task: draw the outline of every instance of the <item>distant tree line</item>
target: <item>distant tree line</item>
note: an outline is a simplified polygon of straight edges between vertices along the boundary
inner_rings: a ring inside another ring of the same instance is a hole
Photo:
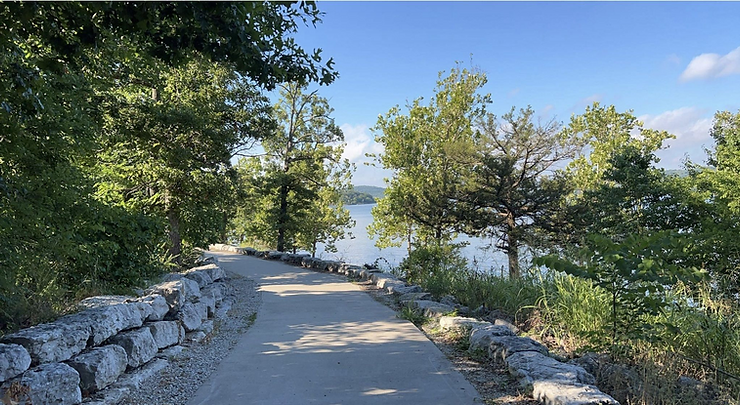
[[[367,193],[360,192],[353,189],[349,189],[342,193],[342,202],[347,205],[372,204],[376,202],[375,198],[371,195]]]

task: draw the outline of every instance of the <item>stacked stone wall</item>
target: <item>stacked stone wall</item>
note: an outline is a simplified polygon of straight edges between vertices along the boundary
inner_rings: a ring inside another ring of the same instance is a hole
[[[110,397],[124,397],[128,390],[137,388],[140,379],[166,366],[168,354],[186,341],[201,341],[214,328],[212,319],[217,313],[223,299],[222,288],[227,275],[212,257],[206,264],[181,273],[168,274],[163,282],[152,286],[139,297],[125,296],[103,296],[87,298],[78,304],[80,311],[60,318],[53,322],[39,325],[4,336],[0,341],[0,403],[75,405],[83,402],[91,404],[117,402]]]

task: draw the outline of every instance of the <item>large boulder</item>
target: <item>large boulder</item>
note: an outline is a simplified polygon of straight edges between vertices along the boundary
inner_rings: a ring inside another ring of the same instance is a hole
[[[198,283],[187,278],[183,278],[179,280],[164,282],[153,286],[147,291],[154,294],[162,295],[165,299],[170,308],[170,315],[174,315],[182,306],[199,298],[201,294]]]
[[[546,356],[549,351],[544,345],[528,337],[510,336],[495,336],[491,338],[491,342],[489,346],[489,358],[496,360],[506,360],[514,354],[522,352],[535,352]]]
[[[80,384],[83,394],[89,394],[101,390],[117,380],[120,375],[125,372],[128,362],[128,357],[124,348],[118,345],[113,344],[91,349],[91,351],[78,355],[67,363],[78,372],[80,377]]]
[[[471,331],[469,342],[470,342],[469,350],[473,351],[476,350],[488,350],[491,342],[492,338],[503,336],[514,336],[514,333],[507,327],[500,325],[490,325],[486,325],[473,327]]]
[[[226,273],[221,267],[216,264],[210,264],[201,266],[190,269],[189,271],[202,271],[207,273],[213,282],[221,280],[226,278]]]
[[[463,317],[453,316],[444,316],[439,319],[439,325],[442,330],[461,329],[472,329],[476,327],[482,327],[492,325],[488,322],[484,321],[480,321],[474,318]]]
[[[148,327],[158,349],[162,349],[176,344],[181,343],[180,334],[180,329],[181,327],[177,321],[160,321],[146,324],[145,327]]]
[[[536,381],[533,385],[533,397],[538,400],[547,405],[620,405],[613,397],[601,392],[596,386],[577,383],[565,383],[557,381]]]
[[[86,325],[75,324],[71,325],[56,321],[58,322],[37,325],[6,336],[1,339],[2,343],[9,343],[21,345],[26,349],[32,359],[32,366],[44,363],[53,363],[66,360],[79,353],[85,349],[90,333],[90,328]]]
[[[591,385],[595,384],[595,378],[581,367],[560,362],[540,352],[534,351],[520,351],[512,354],[506,358],[506,364],[511,374],[518,378],[521,386],[529,392],[532,392],[535,383],[544,382],[558,382],[562,384],[573,384],[577,383]]]
[[[96,308],[125,303],[135,300],[135,297],[130,296],[118,295],[107,295],[103,296],[95,296],[86,298],[79,302],[76,306],[81,310]]]
[[[28,369],[31,363],[31,358],[27,350],[22,346],[15,344],[0,344],[0,383],[15,377]]]
[[[156,321],[163,320],[166,315],[169,311],[169,306],[166,300],[163,296],[156,294],[149,294],[151,295],[146,295],[137,299],[139,301],[148,304],[152,307],[152,313],[144,320],[149,321]]]
[[[60,363],[47,363],[25,372],[19,377],[9,381],[0,386],[0,396],[2,403],[17,404],[34,404],[75,405],[81,403],[82,399],[80,387],[79,388],[80,378],[76,370],[66,364]]]
[[[209,293],[210,294],[202,294],[198,302],[204,304],[207,310],[207,317],[211,318],[214,317],[216,309],[216,300],[213,295]]]
[[[153,307],[149,303],[143,302],[130,302],[118,304],[96,307],[74,314],[60,318],[55,322],[65,324],[79,328],[86,328],[89,332],[89,339],[86,346],[97,346],[107,339],[121,331],[141,326],[145,320],[149,318],[153,313]]]
[[[204,303],[201,302],[197,303],[188,303],[183,306],[177,314],[179,319],[187,332],[190,332],[198,329],[201,324],[208,316],[208,306]]]
[[[409,304],[413,307],[421,311],[425,316],[430,317],[439,317],[454,311],[454,307],[442,304],[435,301],[425,300],[420,300],[418,301],[413,301]]]
[[[389,288],[389,292],[395,295],[403,297],[408,294],[416,294],[424,292],[421,287],[417,285],[403,285],[401,286],[392,286],[392,288]],[[431,295],[428,296],[431,297]]]
[[[413,292],[405,293],[398,298],[398,301],[402,304],[407,304],[413,301],[431,300],[433,296],[429,293],[425,292],[418,291],[420,292]]]
[[[198,268],[193,268],[184,272],[184,277],[194,281],[198,284],[199,288],[201,288],[212,283],[213,281],[208,271],[198,270]],[[213,265],[207,265],[210,266],[215,266]]]
[[[207,296],[213,298],[217,304],[223,300],[223,287],[221,283],[214,283],[201,289],[201,296]]]
[[[138,367],[144,364],[150,360],[156,355],[158,348],[148,326],[137,329],[120,333],[110,339],[110,343],[116,344],[122,347],[126,351],[127,357],[127,365],[132,368]]]

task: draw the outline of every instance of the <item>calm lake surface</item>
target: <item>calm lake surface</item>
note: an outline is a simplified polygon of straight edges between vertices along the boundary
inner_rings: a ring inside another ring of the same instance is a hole
[[[321,244],[317,251],[317,257],[334,260],[339,260],[350,263],[357,264],[371,263],[380,258],[386,259],[389,265],[394,266],[400,263],[407,254],[406,245],[395,248],[378,249],[374,244],[374,240],[370,239],[367,233],[367,227],[373,220],[371,210],[376,204],[346,206],[356,223],[355,227],[351,228],[350,232],[354,235],[354,239],[347,239],[337,242],[338,253],[325,252]],[[455,242],[467,242],[468,246],[463,249],[463,253],[470,263],[474,262],[480,270],[491,271],[497,273],[501,272],[502,266],[507,266],[506,256],[498,250],[492,251],[485,248],[491,243],[490,239],[472,238],[463,235],[457,238]],[[381,268],[389,267],[380,261]]]

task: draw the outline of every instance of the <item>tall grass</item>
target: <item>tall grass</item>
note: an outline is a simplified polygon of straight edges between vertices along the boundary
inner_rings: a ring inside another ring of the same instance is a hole
[[[619,381],[604,381],[627,404],[740,404],[740,398],[740,341],[740,304],[731,297],[718,298],[710,285],[688,286],[679,284],[671,289],[667,299],[673,304],[661,314],[644,319],[652,328],[650,336],[632,341],[631,346],[615,360],[629,364],[633,373]],[[419,284],[435,296],[454,295],[462,304],[472,309],[481,307],[506,314],[530,334],[538,335],[571,354],[587,351],[607,351],[611,342],[605,337],[609,328],[610,294],[587,280],[557,272],[537,273],[531,272],[514,279],[472,270],[452,251],[427,251],[403,262],[399,271],[413,282]],[[678,382],[681,375],[716,384],[721,394],[686,388]]]

